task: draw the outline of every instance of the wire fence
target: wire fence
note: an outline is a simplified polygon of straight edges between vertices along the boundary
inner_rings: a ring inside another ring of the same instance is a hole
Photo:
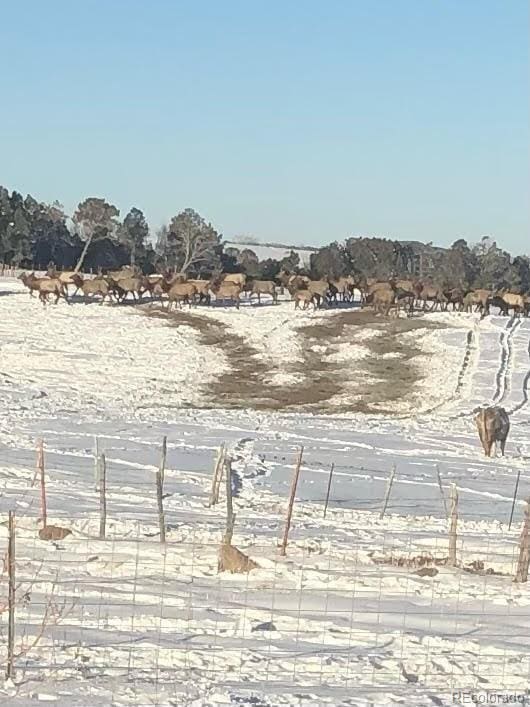
[[[10,677],[4,688],[8,705],[42,693],[69,704],[119,704],[125,694],[128,704],[192,705],[227,704],[351,704],[352,689],[366,704],[407,700],[406,704],[453,703],[474,691],[485,689],[525,697],[530,679],[530,659],[527,642],[528,586],[519,573],[522,559],[528,573],[528,545],[519,519],[512,529],[457,519],[455,562],[450,561],[448,519],[382,513],[329,506],[324,520],[321,504],[295,501],[285,557],[280,552],[288,500],[261,489],[259,500],[241,490],[236,473],[227,486],[220,484],[218,503],[211,503],[212,474],[190,479],[196,486],[191,491],[175,485],[173,469],[164,470],[163,493],[157,496],[154,477],[162,468],[154,463],[151,482],[107,475],[102,533],[102,478],[80,474],[69,485],[63,480],[74,472],[71,459],[54,460],[53,472],[46,470],[43,457],[37,456],[37,469],[29,467],[4,476],[4,497],[15,510],[13,534],[9,532],[7,512],[0,523],[0,551],[3,557],[0,598],[1,661]],[[233,566],[224,565],[227,499],[233,488],[235,520],[230,547],[239,553]],[[9,617],[14,618],[9,659]]]

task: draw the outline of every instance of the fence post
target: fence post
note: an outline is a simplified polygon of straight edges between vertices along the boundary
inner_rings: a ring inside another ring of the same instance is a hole
[[[510,530],[512,524],[515,505],[518,491],[519,484],[520,478],[521,470],[519,467],[517,474],[516,482],[514,492],[512,503],[508,529]]]
[[[235,520],[235,516],[233,511],[232,488],[232,476],[231,459],[225,457],[223,460],[223,464],[225,468],[226,480],[226,501],[227,511],[226,530],[223,542],[226,545],[231,545]]]
[[[41,465],[42,445],[40,444],[41,440],[38,438],[36,445],[36,459],[35,472],[32,480],[31,487],[34,487],[40,472]]]
[[[96,492],[99,490],[99,483],[100,461],[99,457],[100,455],[100,448],[99,439],[96,435],[94,438],[94,488]]]
[[[520,539],[520,549],[515,579],[514,582],[524,583],[528,581],[528,574],[530,562],[530,496],[526,500],[526,504],[522,529]]]
[[[15,513],[9,510],[8,521],[8,555],[7,559],[8,579],[8,627],[7,650],[6,679],[11,679],[14,675],[14,648],[15,626],[15,594],[16,580],[15,573],[16,569],[15,562]]]
[[[396,465],[394,464],[391,471],[387,484],[385,495],[382,508],[380,514],[380,519],[383,519],[386,512],[387,507],[394,479],[396,472]]]
[[[293,508],[300,471],[304,448],[302,445],[299,451],[294,474],[292,481],[289,501],[287,510],[284,534],[279,555],[285,556],[291,522]]]
[[[456,551],[457,541],[457,529],[458,515],[457,511],[458,505],[458,492],[456,484],[452,482],[451,487],[451,493],[450,498],[451,502],[450,515],[449,542],[448,551],[448,564],[454,567],[457,563]]]
[[[163,505],[163,474],[161,469],[156,472],[156,484],[157,500],[158,512],[160,535],[160,542],[164,545],[166,541],[165,532],[165,519]]]
[[[40,484],[41,490],[41,515],[43,527],[47,527],[47,506],[46,495],[45,472],[44,453],[43,440],[40,438],[38,442],[39,452],[38,456],[39,460]]]
[[[334,463],[332,463],[330,469],[330,471],[328,481],[326,497],[324,509],[323,514],[323,518],[326,518],[326,516],[328,505],[331,487],[334,468]]]
[[[165,477],[165,470],[167,455],[167,436],[163,436],[162,446],[160,464],[159,468],[160,472],[162,488],[164,483]]]
[[[101,454],[100,457],[100,520],[99,539],[105,539],[106,533],[106,463],[105,454]]]
[[[219,472],[223,456],[224,456],[224,442],[218,449],[216,454],[213,471],[211,494],[210,495],[209,506],[213,506],[218,500],[219,491],[218,488],[218,481]],[[219,482],[220,485],[220,479]]]
[[[442,484],[442,481],[439,467],[438,465],[436,466],[438,485],[441,496],[442,501],[445,515],[446,519],[448,516],[448,512],[446,500]]]

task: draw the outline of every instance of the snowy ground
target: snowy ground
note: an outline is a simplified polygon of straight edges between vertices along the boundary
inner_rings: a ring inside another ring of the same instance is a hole
[[[46,700],[58,705],[288,705],[453,704],[452,690],[503,690],[523,695],[530,682],[528,586],[512,583],[524,497],[530,495],[529,322],[448,314],[428,317],[446,327],[409,332],[423,352],[417,363],[424,375],[411,395],[394,401],[394,414],[335,414],[211,408],[210,393],[219,377],[231,370],[230,351],[202,344],[198,329],[143,315],[128,307],[61,305],[44,309],[13,281],[0,284],[0,512],[17,509],[17,548],[19,649],[38,633],[51,593],[57,605],[38,644],[19,659],[16,680],[0,689],[5,704],[24,705]],[[210,311],[200,313],[251,345],[271,380],[290,386],[311,385],[296,364],[304,354],[297,339],[297,327],[337,317],[333,312],[300,315],[286,305]],[[235,543],[260,565],[248,576],[217,574],[217,551],[224,520],[223,505],[207,508],[214,452],[223,441],[232,449],[237,482]],[[512,431],[505,459],[483,458],[470,415],[476,405],[497,401],[511,411]],[[459,558],[465,567],[476,561],[498,574],[451,569],[433,561],[447,557],[447,527],[435,472],[438,465],[445,489],[454,481],[460,492]],[[73,529],[73,535],[54,545],[37,539],[39,491],[32,487],[36,437],[46,439],[49,521]],[[108,541],[98,541],[98,499],[93,480],[93,439],[96,434],[108,460]],[[162,434],[169,437],[166,495],[167,548],[163,552],[158,541],[154,480]],[[298,445],[304,445],[304,457],[287,558],[276,551]],[[375,334],[369,329],[314,353],[337,357],[351,371],[366,361],[365,341]],[[398,468],[386,518],[377,517],[392,464]],[[421,576],[414,566],[396,566],[421,555],[430,556],[437,574]],[[517,470],[521,474],[514,526],[506,528]],[[321,514],[331,462],[335,464],[330,506],[325,521]],[[5,612],[0,615],[0,631],[5,637]],[[6,528],[1,524],[0,542],[5,548]]]

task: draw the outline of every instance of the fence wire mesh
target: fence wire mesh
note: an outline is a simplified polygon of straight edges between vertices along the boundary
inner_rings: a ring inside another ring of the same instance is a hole
[[[527,648],[529,585],[513,581],[519,557],[520,516],[510,532],[505,525],[458,519],[457,566],[448,566],[447,518],[397,513],[391,502],[387,515],[330,504],[324,520],[321,504],[297,500],[285,558],[277,548],[283,532],[287,500],[264,490],[258,503],[234,482],[236,522],[232,544],[258,565],[253,570],[240,572],[219,571],[218,563],[225,526],[225,497],[222,484],[219,503],[209,506],[211,479],[167,469],[163,488],[166,542],[161,544],[154,466],[140,477],[123,478],[109,459],[107,482],[105,539],[100,538],[100,492],[96,490],[92,468],[78,488],[66,481],[75,471],[76,461],[66,457],[47,469],[47,521],[51,539],[43,539],[41,492],[32,467],[4,470],[0,548],[4,558],[0,597],[1,660],[6,666],[8,613],[7,508],[15,508],[15,603],[14,676],[3,687],[8,705],[48,696],[58,704],[210,705],[217,704],[279,705],[456,704],[472,691],[487,690],[526,696],[530,678],[530,656]]]

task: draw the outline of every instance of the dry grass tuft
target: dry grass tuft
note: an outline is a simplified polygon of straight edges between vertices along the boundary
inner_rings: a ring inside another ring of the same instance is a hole
[[[223,572],[227,571],[233,573],[247,573],[252,570],[258,568],[257,563],[233,546],[225,543],[223,543],[220,548],[219,552],[218,569],[219,572]]]

